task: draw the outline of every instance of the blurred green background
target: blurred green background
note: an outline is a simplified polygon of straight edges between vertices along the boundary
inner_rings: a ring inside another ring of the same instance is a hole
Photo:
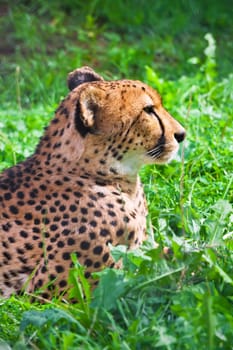
[[[91,0],[83,1],[79,0],[47,1],[42,0],[34,1],[2,1],[0,3],[0,30],[1,34],[0,49],[0,91],[5,97],[4,101],[15,102],[15,89],[6,92],[6,86],[13,86],[20,75],[20,86],[24,105],[33,102],[47,102],[47,96],[52,97],[54,90],[58,91],[57,97],[65,92],[65,86],[60,83],[66,76],[67,72],[83,64],[88,64],[103,73],[108,78],[123,77],[145,79],[145,66],[149,66],[164,79],[176,79],[181,76],[195,74],[199,69],[205,60],[204,50],[207,44],[204,35],[211,32],[216,41],[216,59],[219,78],[229,73],[232,69],[233,44],[232,5],[229,0],[178,0],[174,2],[167,0],[160,1],[146,0]],[[43,85],[40,81],[43,76]]]

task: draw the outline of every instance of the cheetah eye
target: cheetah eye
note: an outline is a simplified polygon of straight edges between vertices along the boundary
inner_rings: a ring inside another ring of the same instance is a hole
[[[147,106],[143,108],[144,111],[149,114],[153,114],[154,115],[155,114],[154,109],[154,107],[152,106]]]

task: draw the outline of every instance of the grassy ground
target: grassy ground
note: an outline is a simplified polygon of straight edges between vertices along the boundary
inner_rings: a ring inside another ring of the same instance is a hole
[[[141,169],[141,177],[145,187],[153,230],[147,230],[161,245],[160,249],[153,249],[150,238],[140,250],[126,253],[124,247],[116,247],[112,253],[116,258],[123,257],[124,269],[120,271],[107,270],[102,273],[99,286],[91,298],[86,283],[82,282],[82,294],[77,286],[73,291],[80,301],[78,305],[63,304],[56,300],[43,306],[39,303],[31,304],[28,296],[0,300],[0,349],[124,349],[211,349],[233,349],[233,276],[232,272],[233,250],[233,212],[232,208],[233,186],[232,161],[233,157],[232,140],[233,129],[232,102],[233,77],[230,73],[232,69],[232,19],[228,1],[215,2],[199,1],[179,2],[170,10],[169,1],[120,1],[112,2],[96,0],[86,4],[81,1],[45,2],[41,0],[36,3],[28,1],[26,6],[17,1],[0,5],[0,25],[2,36],[0,47],[1,64],[0,69],[1,108],[0,113],[0,170],[16,163],[32,153],[44,127],[52,117],[54,110],[62,97],[67,94],[66,75],[70,70],[87,63],[109,79],[123,77],[140,79],[157,88],[163,96],[165,106],[187,128],[188,136],[180,155],[169,165],[158,167],[151,166]],[[168,259],[161,258],[161,248],[166,245],[173,249],[174,255]],[[83,275],[83,269],[76,264],[70,278]]]

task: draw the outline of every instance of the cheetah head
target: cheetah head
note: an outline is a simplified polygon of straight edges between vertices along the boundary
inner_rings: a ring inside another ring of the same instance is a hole
[[[59,107],[55,118],[49,128],[50,135],[61,135],[59,143],[70,162],[81,164],[85,158],[87,168],[90,159],[92,168],[100,172],[124,175],[135,174],[143,164],[154,163],[165,163],[172,159],[178,150],[179,144],[185,137],[185,130],[162,106],[161,98],[157,91],[139,81],[126,80],[106,81],[89,67],[83,67],[72,72],[68,76],[68,86],[71,92]],[[58,128],[63,131],[57,132]],[[64,128],[64,118],[66,124]]]

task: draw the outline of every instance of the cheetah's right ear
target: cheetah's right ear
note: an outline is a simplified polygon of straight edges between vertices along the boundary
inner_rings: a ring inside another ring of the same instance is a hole
[[[104,79],[88,66],[84,66],[71,72],[68,74],[67,83],[70,91],[82,84],[87,82],[98,81],[103,81]]]
[[[84,137],[89,133],[94,134],[99,134],[98,125],[98,116],[100,111],[101,105],[101,101],[103,98],[103,91],[97,87],[92,85],[87,85],[81,92],[79,96],[79,100],[77,102],[75,114],[75,125],[80,134]]]

